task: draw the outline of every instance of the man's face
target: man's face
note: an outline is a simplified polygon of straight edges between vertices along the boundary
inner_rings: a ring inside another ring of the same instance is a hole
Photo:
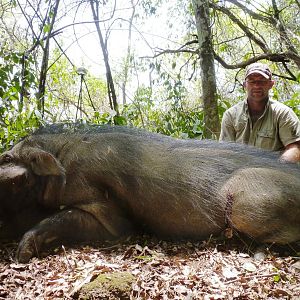
[[[269,91],[272,87],[274,85],[274,81],[269,79],[267,79],[263,76],[259,74],[252,74],[248,76],[244,82],[244,87],[247,92],[248,98],[250,100],[255,100],[257,101],[264,100],[268,97],[269,93]]]

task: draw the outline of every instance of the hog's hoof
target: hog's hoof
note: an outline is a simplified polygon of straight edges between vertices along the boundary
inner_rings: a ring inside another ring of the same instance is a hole
[[[29,262],[30,259],[38,254],[38,243],[36,237],[36,235],[32,232],[27,232],[23,237],[19,244],[16,254],[16,260],[20,263],[25,263]]]

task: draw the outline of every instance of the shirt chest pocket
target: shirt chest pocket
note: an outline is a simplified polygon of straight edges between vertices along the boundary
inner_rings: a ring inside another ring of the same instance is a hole
[[[258,147],[265,149],[272,150],[275,142],[275,131],[272,129],[265,129],[257,132],[256,145]]]
[[[244,131],[245,131],[245,130],[247,126],[248,120],[246,116],[242,116],[240,119],[239,118],[235,124],[234,123],[235,130],[237,133],[238,134]]]

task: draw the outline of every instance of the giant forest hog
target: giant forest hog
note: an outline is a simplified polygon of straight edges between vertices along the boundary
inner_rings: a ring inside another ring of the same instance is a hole
[[[278,155],[238,144],[201,140],[180,140],[135,129],[120,127],[107,127],[84,130],[64,129],[56,126],[42,129],[24,139],[0,157],[0,219],[4,220],[0,233],[19,231],[23,233],[17,252],[17,259],[21,262],[26,262],[32,257],[38,255],[39,250],[55,243],[59,244],[68,241],[85,241],[114,239],[138,232],[148,232],[163,238],[178,239],[204,239],[211,235],[218,235],[228,226],[257,240],[264,242],[287,243],[300,240],[300,168],[296,165],[278,163]]]

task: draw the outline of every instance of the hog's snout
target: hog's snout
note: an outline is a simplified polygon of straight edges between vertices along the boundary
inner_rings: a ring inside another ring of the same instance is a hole
[[[0,185],[3,186],[8,185],[12,185],[19,184],[25,181],[28,175],[28,172],[26,168],[21,166],[7,166],[3,167],[0,167]]]

